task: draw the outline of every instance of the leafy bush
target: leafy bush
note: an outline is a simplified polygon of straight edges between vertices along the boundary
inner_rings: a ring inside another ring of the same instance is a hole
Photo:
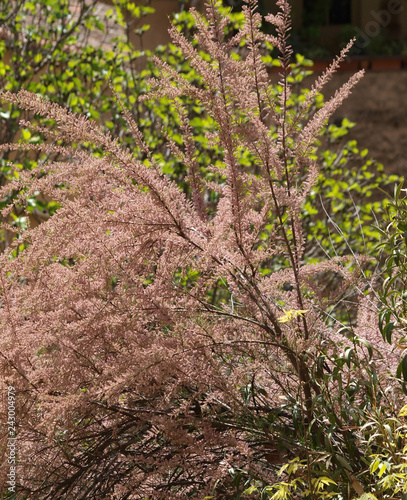
[[[24,89],[41,95],[78,113],[82,113],[97,121],[102,127],[131,148],[137,147],[129,132],[116,98],[109,89],[109,80],[143,133],[144,138],[166,173],[188,190],[182,164],[170,155],[161,131],[163,126],[175,141],[181,142],[180,125],[175,111],[166,98],[151,103],[138,101],[138,97],[146,92],[149,78],[157,72],[149,60],[150,52],[135,50],[130,40],[130,32],[137,28],[141,37],[144,30],[143,16],[153,10],[148,7],[138,6],[122,0],[104,14],[95,12],[95,2],[81,1],[75,11],[68,1],[55,3],[49,0],[35,2],[9,0],[0,6],[0,27],[6,35],[0,42],[0,84],[3,89],[15,92]],[[309,232],[309,254],[312,259],[320,251],[313,243],[317,234],[325,252],[342,252],[349,241],[354,248],[362,249],[365,243],[370,247],[377,238],[368,228],[372,219],[372,212],[380,212],[380,202],[371,200],[378,185],[384,185],[394,181],[381,173],[382,168],[367,158],[367,150],[359,151],[355,141],[346,141],[346,135],[353,124],[345,119],[340,126],[330,124],[326,131],[326,136],[319,144],[314,154],[322,164],[320,179],[310,195],[309,202],[304,209],[307,214],[305,231]],[[208,149],[204,135],[215,126],[199,102],[188,101],[187,106],[189,119],[197,133],[195,146],[200,152],[198,157],[202,172],[209,177],[213,175],[205,169],[219,156],[216,146]],[[21,142],[39,144],[45,140],[41,130],[31,131],[18,125],[24,114],[18,107],[8,104],[0,114],[0,143]],[[57,209],[57,204],[34,192],[26,208],[18,205],[10,215],[17,228],[24,229],[28,223],[39,224]],[[46,158],[44,152],[26,153],[2,151],[0,162],[0,185],[19,176],[22,169],[30,168]],[[156,54],[185,76],[192,83],[199,81],[199,75],[174,44],[156,49]],[[305,90],[300,88],[303,78],[311,73],[305,69],[311,63],[298,54],[297,61],[292,64],[293,107],[299,106],[305,95]],[[175,25],[185,33],[193,34],[196,30],[194,18],[188,11],[175,14]],[[226,8],[221,13],[232,20],[228,29],[234,35],[243,21],[243,13],[230,14]],[[271,69],[280,63],[277,59],[271,58],[263,41],[261,48],[266,66]],[[336,224],[341,227],[342,235],[335,233],[323,211],[335,215]],[[2,231],[0,240],[1,248],[9,246],[12,234]],[[323,95],[318,94],[312,113],[323,105]],[[318,206],[320,194],[325,201],[325,207]],[[236,49],[233,57],[238,57],[244,46]],[[35,122],[39,128],[43,123],[37,115]],[[105,39],[105,45],[94,42]],[[365,235],[360,234],[362,224]]]
[[[26,1],[9,0],[0,4],[0,27],[3,35],[0,40],[0,85],[2,89],[14,92],[24,89],[46,97],[50,100],[97,120],[103,128],[125,141],[132,141],[125,131],[125,123],[116,99],[109,88],[109,82],[132,109],[134,116],[147,135],[149,130],[155,131],[157,121],[151,117],[152,108],[135,105],[138,93],[144,92],[150,71],[141,72],[147,52],[135,50],[130,41],[129,34],[136,28],[143,31],[142,18],[153,11],[152,7],[137,6],[127,1],[117,0],[112,8],[98,13],[96,0],[74,2],[66,0],[56,2],[52,0]],[[24,118],[24,113],[15,106],[7,105],[0,114],[0,143],[21,141],[30,144],[41,144],[45,138],[40,127],[45,124],[37,116],[38,129],[30,131],[19,126],[19,121]],[[3,151],[0,161],[0,184],[3,185],[19,175],[22,169],[28,169],[47,158],[43,152],[37,151],[30,154]],[[28,210],[31,223],[38,224],[55,211],[55,204],[36,193],[29,199]],[[29,221],[22,207],[17,207],[12,214],[15,226],[24,229]],[[11,234],[3,233],[0,241],[2,247],[8,247]],[[9,164],[11,159],[14,164],[14,168]]]
[[[358,72],[323,106],[319,93],[339,64],[339,57],[309,91],[294,95],[293,86],[303,77],[291,64],[289,4],[279,0],[280,14],[267,17],[278,36],[262,34],[254,1],[243,8],[244,23],[237,31],[215,1],[208,4],[206,18],[195,11],[195,42],[188,41],[175,26],[171,31],[174,42],[194,70],[193,74],[156,59],[159,78],[151,82],[153,89],[144,99],[162,99],[176,118],[165,149],[155,148],[152,132],[145,140],[134,116],[125,109],[124,116],[135,147],[130,149],[92,122],[30,92],[2,92],[1,98],[26,112],[25,128],[34,131],[39,120],[50,126],[39,128],[45,142],[1,146],[3,151],[47,154],[2,187],[1,195],[11,200],[3,211],[4,218],[39,193],[57,206],[47,221],[21,232],[1,256],[0,361],[3,382],[16,388],[19,449],[18,487],[21,498],[243,498],[249,495],[266,498],[350,498],[370,492],[372,478],[366,474],[368,451],[375,455],[367,421],[380,405],[384,410],[401,406],[400,388],[388,378],[400,361],[380,335],[375,288],[370,286],[371,257],[356,255],[348,240],[371,217],[369,207],[359,219],[347,211],[354,203],[339,193],[328,175],[321,176],[316,148],[322,132],[333,140],[343,132],[326,122],[363,74]],[[354,144],[338,154],[327,151],[321,155],[333,175],[340,176],[351,153],[359,155]],[[342,232],[340,241],[328,235],[315,211],[325,208],[331,221],[339,199],[342,204],[336,220]],[[279,47],[281,79],[277,87],[270,80],[264,46]],[[362,165],[360,173],[348,173],[348,191],[365,194],[355,181],[363,176],[371,187],[377,183]],[[194,112],[207,121],[208,128],[188,112],[186,105],[198,105]],[[331,244],[340,254],[325,256]]]
[[[391,344],[393,340],[392,336],[395,331],[404,334],[397,339],[398,345],[401,349],[405,349],[406,309],[406,295],[405,291],[407,264],[406,260],[407,210],[407,201],[404,194],[403,183],[399,183],[395,188],[393,199],[386,202],[386,225],[381,231],[381,240],[379,247],[386,257],[384,265],[384,281],[380,296],[383,305],[380,320],[380,328],[384,339]],[[404,357],[399,367],[398,374],[400,378],[407,380],[407,362]]]

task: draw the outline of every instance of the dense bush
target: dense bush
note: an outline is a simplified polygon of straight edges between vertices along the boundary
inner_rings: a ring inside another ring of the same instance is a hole
[[[357,205],[379,182],[353,142],[333,152],[331,148],[349,124],[327,126],[327,121],[363,74],[357,73],[324,106],[319,92],[338,66],[338,58],[309,91],[293,91],[304,75],[291,61],[289,5],[279,0],[280,14],[267,17],[278,36],[263,35],[254,2],[244,7],[242,27],[228,25],[229,19],[214,1],[208,4],[206,19],[195,11],[194,42],[188,41],[175,26],[171,31],[176,48],[158,64],[152,91],[144,97],[163,106],[147,125],[153,105],[137,104],[141,117],[124,109],[127,139],[122,142],[87,119],[25,90],[0,94],[12,109],[25,110],[24,130],[32,130],[23,144],[1,146],[3,151],[31,159],[29,168],[10,176],[0,195],[7,197],[4,218],[24,207],[26,200],[53,200],[55,210],[43,224],[19,232],[0,257],[1,384],[16,387],[19,450],[18,497],[47,498],[335,498],[352,499],[365,494],[400,499],[404,488],[404,401],[397,380],[392,379],[400,360],[389,344],[390,315],[378,317],[384,301],[378,295],[372,257],[358,255],[361,250],[370,251],[379,230],[364,228],[377,204]],[[267,45],[280,49],[280,83],[272,84],[268,71]],[[346,162],[352,155],[360,157],[360,171],[346,171]],[[167,142],[156,142],[158,124],[168,125]],[[392,323],[393,338],[400,337],[400,325]],[[124,99],[122,87],[116,87],[116,100]],[[29,140],[39,132],[43,144]],[[170,120],[159,113],[170,108]],[[0,418],[7,420],[4,406]]]
[[[134,50],[129,34],[137,28],[140,38],[148,27],[143,24],[143,17],[153,9],[122,0],[115,2],[115,6],[103,13],[94,9],[96,2],[79,1],[76,11],[68,0],[56,3],[51,0],[41,0],[37,2],[10,0],[0,5],[0,28],[3,34],[0,40],[0,84],[3,89],[15,92],[24,89],[41,95],[78,113],[85,114],[99,123],[101,127],[132,149],[137,146],[129,132],[119,104],[109,88],[110,82],[137,124],[163,170],[187,191],[189,186],[184,181],[185,172],[180,162],[169,154],[162,128],[177,142],[181,143],[180,124],[174,109],[166,98],[153,102],[140,102],[137,98],[148,90],[148,79],[157,74],[148,51]],[[346,135],[353,124],[345,119],[340,125],[331,123],[314,153],[321,165],[320,180],[313,190],[305,207],[310,257],[319,251],[312,242],[317,233],[325,252],[342,252],[349,241],[358,250],[376,240],[377,234],[367,227],[373,220],[372,213],[381,211],[374,189],[394,180],[382,174],[382,167],[368,159],[367,150],[359,150],[355,141],[346,141]],[[200,104],[189,100],[186,104],[189,118],[196,131],[196,147],[199,152],[198,159],[202,173],[207,176],[214,176],[206,169],[219,155],[216,145],[208,149],[204,136],[215,125]],[[17,107],[10,104],[4,106],[0,116],[0,143],[22,142],[32,144],[40,144],[45,140],[41,130],[31,131],[18,125],[24,114]],[[30,152],[2,151],[0,158],[0,184],[3,185],[19,175],[20,171],[34,166],[47,158],[43,151]],[[46,219],[58,208],[55,202],[45,198],[39,193],[31,195],[27,207],[29,220],[23,206],[16,205],[9,217],[13,219],[14,227],[24,229],[29,221],[35,225]],[[185,76],[192,83],[199,81],[199,76],[174,44],[156,49],[156,54]],[[292,101],[294,107],[298,107],[306,92],[301,86],[310,62],[298,55],[292,66]],[[195,32],[194,19],[187,11],[175,15],[175,23],[182,31],[191,35]],[[243,21],[242,13],[229,14],[224,8],[221,14],[232,18],[228,29],[232,35]],[[272,69],[279,64],[278,59],[272,58],[263,42],[262,52],[267,69]],[[325,215],[321,217],[321,210],[334,215],[336,223],[341,227],[342,235],[333,230]],[[0,248],[8,247],[12,234],[8,231],[0,231]],[[323,96],[319,93],[312,113],[323,105]],[[314,208],[321,192],[326,206]],[[235,48],[235,58],[244,51],[244,47]],[[35,121],[39,128],[43,123],[38,115]],[[0,200],[0,207],[4,207],[9,200]],[[53,153],[53,158],[58,159],[58,153]],[[365,237],[360,232],[364,225]],[[247,164],[251,160],[242,158]]]
[[[9,0],[0,4],[0,85],[2,89],[14,92],[24,89],[46,97],[51,101],[69,107],[72,111],[86,115],[98,121],[102,127],[131,145],[131,136],[126,133],[125,123],[116,99],[109,88],[109,83],[120,93],[143,130],[151,135],[158,127],[150,107],[135,105],[138,94],[145,91],[149,71],[139,72],[144,64],[146,52],[135,50],[130,41],[130,32],[137,28],[141,36],[146,27],[142,22],[145,15],[153,11],[151,7],[136,6],[130,2],[116,0],[112,8],[104,11],[94,10],[98,2],[81,0],[77,2],[48,0],[30,1]],[[40,144],[45,140],[41,130],[31,131],[26,128],[21,129],[19,122],[25,114],[15,106],[4,106],[0,116],[0,143],[21,141],[30,144]],[[4,184],[18,176],[21,169],[27,169],[46,159],[43,152],[24,153],[3,151],[0,160],[0,185]],[[28,207],[31,223],[39,224],[56,210],[55,203],[38,195],[33,195],[29,201]],[[22,207],[17,207],[12,216],[16,227],[25,228],[28,221]],[[3,232],[0,242],[2,248],[8,246],[11,235]],[[37,117],[38,126],[45,125]]]

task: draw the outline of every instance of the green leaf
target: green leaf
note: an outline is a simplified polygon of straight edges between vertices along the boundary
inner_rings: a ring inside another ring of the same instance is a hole
[[[389,469],[389,463],[387,462],[382,462],[379,468],[378,477],[381,478],[385,472]]]
[[[351,347],[347,348],[346,347],[345,354],[345,359],[346,363],[350,369],[353,350],[353,348],[349,348]]]
[[[406,354],[400,363],[397,370],[397,377],[400,378],[402,377],[405,380],[403,381],[407,381],[407,356]]]
[[[383,333],[384,338],[385,338],[390,345],[391,343],[391,339],[392,333],[395,327],[395,325],[392,321],[385,326]]]
[[[352,471],[352,468],[348,461],[345,458],[338,454],[336,454],[335,457],[339,464],[341,466],[345,469],[349,471]]]
[[[23,140],[26,141],[27,141],[31,138],[31,134],[30,130],[26,129],[22,129],[21,131]]]
[[[258,489],[256,486],[253,485],[251,486],[242,493],[245,495],[249,495],[253,493],[258,493],[259,490]],[[213,497],[205,497],[208,498],[215,498]]]

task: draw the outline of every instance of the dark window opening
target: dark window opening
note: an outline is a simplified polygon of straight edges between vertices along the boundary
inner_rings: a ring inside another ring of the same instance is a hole
[[[312,26],[318,25],[322,26],[327,25],[333,25],[350,24],[352,11],[351,6],[351,0],[304,0],[304,14],[303,18],[305,25]]]
[[[334,0],[331,5],[329,12],[329,24],[334,25],[347,24],[351,24],[351,0]]]

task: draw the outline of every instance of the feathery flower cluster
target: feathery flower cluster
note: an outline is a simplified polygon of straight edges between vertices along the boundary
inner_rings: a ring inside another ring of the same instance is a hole
[[[156,61],[161,75],[148,98],[166,96],[178,108],[184,145],[168,144],[186,169],[191,193],[189,197],[163,173],[128,114],[126,119],[139,145],[139,152],[128,151],[86,119],[21,90],[17,95],[1,92],[1,98],[55,122],[46,152],[59,152],[65,160],[45,163],[1,189],[0,197],[12,190],[21,193],[16,204],[37,191],[59,202],[60,208],[45,223],[21,233],[5,255],[0,255],[0,370],[2,381],[17,388],[19,429],[19,490],[32,498],[203,498],[217,490],[220,499],[233,489],[229,469],[242,468],[267,485],[276,479],[271,450],[305,452],[287,409],[295,407],[304,426],[324,434],[315,410],[325,390],[337,394],[334,380],[322,372],[329,367],[326,363],[314,371],[322,355],[332,364],[341,347],[340,324],[334,320],[329,298],[318,293],[318,281],[324,274],[337,274],[343,285],[335,294],[336,302],[362,278],[355,257],[309,265],[304,262],[303,203],[319,176],[318,166],[307,158],[321,129],[364,73],[358,72],[314,116],[308,117],[309,106],[348,52],[350,44],[311,89],[300,111],[290,108],[290,9],[287,0],[278,0],[281,13],[265,18],[276,28],[277,37],[262,34],[254,0],[249,0],[243,8],[245,22],[237,34],[226,40],[224,34],[228,18],[220,14],[217,2],[209,1],[205,17],[194,10],[198,48],[173,27],[172,39],[201,77],[201,85],[192,85],[165,62]],[[210,137],[223,151],[223,163],[210,167],[220,174],[209,182],[202,173],[195,152],[194,132],[181,99],[186,96],[199,101],[216,123],[217,136]],[[261,55],[266,40],[281,50],[281,91],[277,97]],[[61,143],[92,143],[105,151],[102,157],[91,156],[75,146],[57,146]],[[248,52],[244,58],[232,57],[232,51],[244,41]],[[242,149],[250,153],[250,168],[239,162]],[[216,210],[209,210],[208,199],[217,198]],[[289,434],[294,444],[284,448]],[[337,427],[345,426],[339,413]],[[361,323],[356,332],[366,333]]]

